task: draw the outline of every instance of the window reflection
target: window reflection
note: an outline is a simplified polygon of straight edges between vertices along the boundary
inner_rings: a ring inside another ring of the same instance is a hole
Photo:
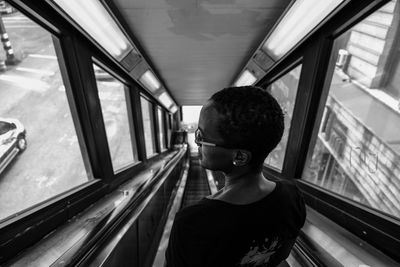
[[[353,200],[391,215],[400,217],[400,164],[400,111],[399,107],[400,87],[400,61],[398,45],[400,40],[399,29],[400,14],[399,10],[400,1],[392,1],[359,23],[336,40],[334,52],[337,57],[334,70],[323,117],[319,129],[318,136],[310,151],[310,155],[303,175],[304,179]]]
[[[130,126],[133,122],[129,119],[127,105],[127,98],[128,94],[126,94],[127,89],[125,85],[107,72],[95,64],[93,64],[101,107],[106,131],[108,144],[114,171],[116,173],[133,163],[137,161],[137,151],[134,132],[130,130],[135,128]]]
[[[170,147],[171,136],[172,132],[172,116],[171,114],[167,114],[167,147]]]
[[[157,108],[158,119],[158,123],[159,133],[158,132],[160,147],[162,151],[166,150],[165,133],[165,125],[163,111],[159,108]]]
[[[296,97],[299,78],[301,71],[301,64],[274,82],[269,86],[267,87],[267,91],[277,100],[281,107],[284,114],[284,122],[285,126],[283,136],[281,140],[277,146],[269,155],[266,159],[265,163],[270,166],[276,168],[281,171],[283,166],[288,138],[290,130],[292,116]]]
[[[146,157],[148,158],[155,154],[156,154],[156,149],[154,131],[154,121],[153,104],[143,97],[141,97],[141,103],[142,113],[144,132],[145,141],[146,153]]]

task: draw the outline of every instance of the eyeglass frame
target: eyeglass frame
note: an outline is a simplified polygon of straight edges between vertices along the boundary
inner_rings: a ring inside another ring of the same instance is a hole
[[[202,133],[200,129],[201,128],[197,128],[195,131],[195,142],[198,146],[203,145],[215,147],[219,147],[223,148],[232,149],[232,147],[224,145],[221,145],[214,143],[203,141],[202,141],[198,140],[198,133]],[[201,137],[202,140],[204,140],[205,139]]]

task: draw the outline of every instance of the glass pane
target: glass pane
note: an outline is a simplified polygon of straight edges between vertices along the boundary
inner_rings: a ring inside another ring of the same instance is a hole
[[[93,177],[86,170],[73,120],[53,43],[51,34],[32,21],[21,13],[5,3],[6,14],[1,15],[8,36],[4,37],[5,47],[0,49],[0,111],[0,124],[3,130],[0,135],[0,221],[12,215],[84,183]]]
[[[317,138],[311,147],[307,164],[303,174],[304,179],[343,196],[385,213],[398,217],[400,216],[400,152],[400,108],[399,104],[400,90],[400,51],[398,47],[400,39],[399,29],[400,13],[396,11],[400,8],[400,1],[391,1],[385,6],[346,32],[335,41],[335,48],[333,52],[338,58],[330,64],[335,66],[325,107]]]
[[[157,108],[158,119],[159,137],[160,146],[162,151],[165,150],[166,150],[165,135],[165,124],[164,120],[163,111],[159,108]]]
[[[168,121],[167,126],[167,147],[170,147],[171,136],[172,132],[172,116],[171,114],[167,114],[167,123]]]
[[[145,141],[146,153],[146,157],[148,158],[156,153],[155,141],[154,134],[154,130],[153,109],[153,105],[149,101],[142,97],[141,98],[141,103],[142,113],[144,132]]]
[[[93,64],[101,107],[106,131],[109,149],[111,156],[114,173],[115,173],[124,168],[137,161],[137,151],[133,127],[132,125],[133,121],[129,118],[127,104],[126,86],[97,65]]]
[[[275,168],[281,171],[283,166],[288,138],[290,130],[292,116],[296,98],[297,91],[301,69],[301,64],[295,68],[270,85],[266,90],[270,93],[276,98],[282,109],[284,114],[284,122],[285,126],[283,136],[281,140],[275,149],[268,156],[265,161],[266,164]]]

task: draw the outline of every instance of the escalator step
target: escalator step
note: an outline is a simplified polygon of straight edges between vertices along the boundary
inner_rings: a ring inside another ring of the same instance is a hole
[[[210,194],[210,192],[206,175],[205,170],[200,166],[198,157],[191,157],[190,162],[190,167],[184,195],[182,204],[181,208],[183,208],[194,204],[206,196]]]

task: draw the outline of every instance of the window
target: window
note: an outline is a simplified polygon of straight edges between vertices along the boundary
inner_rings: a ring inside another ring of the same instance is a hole
[[[2,135],[8,132],[8,130],[9,132],[11,128],[11,124],[3,121],[0,121],[0,135]]]
[[[282,139],[277,146],[269,155],[265,161],[266,164],[275,168],[282,172],[283,163],[285,156],[286,148],[290,130],[292,116],[296,98],[297,91],[301,69],[301,64],[277,80],[267,87],[267,91],[273,96],[274,96],[280,105],[284,114],[284,123],[285,127]]]
[[[143,97],[141,97],[141,101],[142,115],[144,131],[145,142],[146,152],[146,157],[148,158],[156,154],[156,149],[154,131],[154,119],[153,108],[153,104]]]
[[[76,133],[81,131],[73,126],[80,124],[72,119],[78,117],[71,113],[69,103],[73,103],[73,98],[68,100],[53,43],[52,35],[18,11],[10,8],[10,13],[2,15],[2,20],[8,37],[4,37],[5,51],[0,52],[0,62],[5,62],[4,68],[0,75],[0,124],[2,129],[0,137],[0,221],[80,185],[92,179],[91,169],[85,166],[80,147],[85,147]]]
[[[172,123],[173,117],[172,119],[172,114],[167,114],[167,147],[170,147],[171,136],[172,132]]]
[[[400,94],[400,55],[398,47],[400,43],[399,24],[400,18],[399,7],[400,1],[391,1],[336,39],[333,52],[337,59],[330,64],[334,65],[334,70],[322,120],[319,126],[318,136],[310,148],[307,164],[303,174],[303,179],[344,197],[379,211],[400,218],[400,212],[400,134],[400,108],[399,104]]]
[[[132,164],[138,160],[137,151],[133,127],[130,125],[134,122],[129,118],[128,113],[127,100],[129,97],[127,86],[112,76],[97,65],[93,64],[101,107],[106,131],[108,144],[114,171],[116,173],[121,170]]]
[[[165,124],[163,111],[159,108],[157,108],[158,120],[158,126],[159,130],[158,137],[159,135],[159,140],[161,151],[163,151],[167,149],[165,139]]]

